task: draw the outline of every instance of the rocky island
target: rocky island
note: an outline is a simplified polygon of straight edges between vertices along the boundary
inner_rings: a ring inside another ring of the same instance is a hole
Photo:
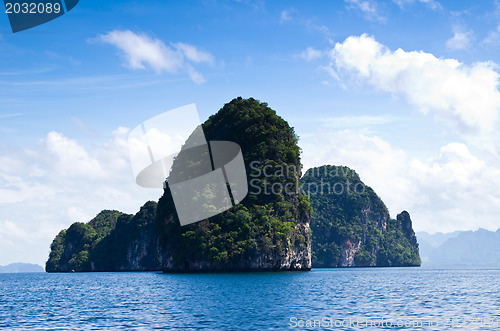
[[[235,98],[202,124],[207,140],[232,141],[241,146],[249,184],[249,193],[241,203],[222,213],[197,223],[180,226],[168,184],[158,202],[148,201],[135,216],[109,210],[103,211],[88,223],[75,223],[58,234],[51,245],[51,251],[46,266],[46,272],[97,271],[150,271],[181,272],[309,270],[313,267],[396,266],[419,265],[418,247],[409,215],[405,211],[394,220],[390,219],[387,208],[369,187],[352,197],[348,192],[324,194],[312,191],[312,182],[329,180],[332,186],[349,176],[355,186],[361,182],[353,171],[344,176],[329,176],[333,166],[311,169],[302,176],[298,138],[293,129],[266,104],[253,99]],[[318,169],[330,169],[325,179]],[[175,160],[173,167],[183,167],[182,160]]]
[[[378,266],[382,267],[399,266],[420,266],[420,260],[417,239],[413,230],[409,213],[405,211],[401,212],[395,219],[391,219],[386,206],[373,190],[362,182],[358,174],[348,167],[327,165],[320,167],[309,169],[301,179],[303,192],[309,196],[313,211],[311,220],[312,240],[312,267],[359,267]]]

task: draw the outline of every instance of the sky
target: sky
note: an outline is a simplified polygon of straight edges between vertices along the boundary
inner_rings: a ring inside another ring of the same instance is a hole
[[[83,0],[71,11],[52,22],[13,34],[6,14],[0,15],[0,266],[14,262],[46,263],[54,235],[74,222],[87,222],[104,208],[134,213],[148,200],[158,200],[162,189],[146,189],[136,186],[129,159],[127,139],[129,131],[152,116],[195,102],[202,121],[218,111],[224,104],[239,96],[266,101],[299,135],[304,169],[325,164],[350,166],[383,199],[393,217],[405,209],[410,213],[415,231],[442,232],[483,229],[495,230],[500,227],[500,144],[499,127],[500,1],[370,0],[302,1],[227,0],[183,1],[131,1]]]

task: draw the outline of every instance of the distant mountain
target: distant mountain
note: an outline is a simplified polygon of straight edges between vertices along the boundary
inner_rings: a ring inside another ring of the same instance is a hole
[[[434,253],[434,250],[440,246],[449,239],[457,237],[462,231],[454,231],[456,232],[446,233],[439,232],[434,234],[430,234],[426,232],[415,232],[418,239],[419,247],[419,251],[422,263],[422,264],[426,264],[430,262],[431,257]]]
[[[36,264],[22,263],[13,263],[6,266],[0,266],[0,273],[31,273],[44,272],[44,270],[42,266]]]
[[[416,234],[418,238],[420,243],[424,242],[432,247],[436,248],[438,247],[449,239],[457,237],[460,233],[465,232],[463,231],[453,231],[455,232],[446,233],[438,232],[434,234],[430,234],[426,232],[417,232]]]
[[[431,234],[424,232],[417,232],[417,236],[420,246],[420,254],[423,266],[430,265],[479,265],[483,266],[500,265],[500,250],[497,248],[500,247],[500,228],[495,232],[482,229],[475,231],[459,231],[445,234],[441,233]]]

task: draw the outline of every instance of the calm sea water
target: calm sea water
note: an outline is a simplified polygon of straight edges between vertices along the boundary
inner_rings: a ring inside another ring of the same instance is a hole
[[[219,274],[106,273],[40,274],[0,274],[0,327],[9,330],[29,329],[52,330],[156,329],[179,330],[237,330],[296,329],[319,330],[323,329],[344,330],[364,329],[435,330],[445,329],[494,330],[500,329],[500,269],[369,268],[365,269],[318,269],[307,272]]]

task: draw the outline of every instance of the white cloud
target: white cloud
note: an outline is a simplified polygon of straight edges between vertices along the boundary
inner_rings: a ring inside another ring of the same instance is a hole
[[[121,50],[126,61],[125,64],[132,69],[145,69],[147,65],[157,72],[175,72],[182,67],[182,59],[179,54],[169,47],[159,39],[154,39],[144,34],[137,34],[129,30],[115,30],[103,35],[99,36],[100,41],[110,44]]]
[[[197,71],[190,65],[187,66],[188,73],[192,81],[199,85],[205,82],[207,82],[206,81],[202,74],[201,74]]]
[[[328,118],[323,118],[320,120],[324,126],[334,128],[344,128],[348,129],[357,128],[368,129],[369,127],[388,124],[393,123],[399,120],[397,117],[390,115],[373,116],[367,115],[362,115],[360,116],[344,116]]]
[[[101,165],[98,160],[88,155],[87,151],[75,141],[67,138],[60,133],[56,132],[50,132],[45,139],[46,148],[48,155],[54,162],[54,166],[60,176],[65,176],[73,178],[78,177],[94,180],[102,178],[106,175]]]
[[[482,42],[489,45],[498,44],[500,43],[500,25],[498,25],[496,29],[489,32],[487,36]]]
[[[436,181],[451,185],[466,186],[470,185],[480,174],[486,168],[485,163],[473,156],[470,152],[467,146],[461,143],[451,143],[441,147],[438,157],[427,161],[426,163],[418,160],[412,161],[412,171],[418,175],[419,179],[423,182],[434,185]]]
[[[312,19],[308,19],[310,20],[307,20],[305,25],[307,29],[313,31],[313,32],[323,34],[326,39],[329,43],[333,45],[332,34],[332,33],[328,27],[322,24],[320,24],[316,23],[316,20]]]
[[[329,54],[331,61],[329,69],[333,77],[343,79],[354,79],[361,83],[366,83],[379,90],[403,96],[406,100],[424,114],[433,113],[440,119],[452,124],[462,133],[471,135],[478,134],[487,134],[493,132],[495,128],[500,104],[500,94],[498,90],[499,75],[496,71],[496,64],[489,62],[479,62],[468,66],[453,59],[440,59],[431,54],[420,51],[406,51],[399,49],[392,51],[371,37],[364,34],[360,36],[351,36],[341,43],[337,43]]]
[[[315,48],[309,47],[307,49],[303,51],[300,55],[300,57],[308,61],[312,61],[313,60],[318,59],[324,56],[324,54],[322,51],[314,49]]]
[[[458,26],[454,26],[453,29],[454,36],[449,39],[448,39],[446,43],[446,47],[450,50],[463,50],[469,48],[471,43],[471,38],[472,32],[470,31],[466,31],[462,28]]]
[[[169,47],[162,41],[156,38],[152,38],[145,34],[138,34],[128,30],[114,30],[106,34],[98,36],[97,40],[114,46],[120,50],[124,60],[124,66],[134,70],[145,69],[149,68],[158,73],[166,72],[169,73],[175,73],[182,69],[187,70],[189,75],[195,83],[199,84],[205,81],[202,75],[196,71],[189,62],[196,63],[207,63],[211,65],[215,64],[215,59],[210,53],[203,51],[192,45],[184,43],[176,43]]]
[[[500,196],[497,188],[500,183],[500,174],[496,166],[499,160],[488,162],[483,161],[472,155],[467,146],[461,143],[451,143],[442,147],[437,157],[425,161],[417,160],[412,160],[408,166],[409,170],[408,176],[412,177],[415,186],[426,195],[427,200],[415,207],[425,222],[421,225],[433,231],[451,231],[457,229],[471,230],[481,227],[494,230],[500,227],[500,223],[494,212],[500,208]]]
[[[406,5],[412,4],[418,2],[416,3],[421,3],[425,4],[430,8],[434,10],[442,9],[442,5],[437,1],[433,0],[393,0],[399,7],[403,9]]]
[[[14,223],[10,221],[2,221],[0,224],[1,224],[0,231],[0,238],[19,238],[26,237],[27,235],[26,231],[18,226]]]
[[[214,66],[215,60],[213,56],[213,55],[207,52],[203,51],[199,49],[194,46],[184,43],[176,43],[174,45],[176,49],[182,52],[187,59],[195,63],[207,63]]]
[[[390,124],[400,119],[396,115],[376,116],[343,116],[335,118],[324,118],[312,135],[302,135],[303,163],[306,168],[325,164],[346,165],[356,170],[364,182],[372,187],[387,205],[393,217],[403,210],[409,210],[417,230],[435,231],[473,230],[481,227],[494,230],[500,227],[496,211],[500,208],[500,195],[498,191],[500,175],[497,165],[500,161],[500,156],[495,151],[498,140],[497,121],[500,99],[498,88],[499,77],[495,64],[490,62],[467,65],[453,59],[443,59],[422,51],[391,50],[365,34],[360,36],[352,36],[337,44],[328,54],[331,63],[323,68],[345,88],[358,84],[366,84],[378,90],[402,97],[411,105],[424,114],[432,114],[443,122],[453,125],[467,142],[481,152],[482,158],[475,155],[463,142],[451,142],[438,149],[430,159],[419,159],[373,134],[370,127],[381,124],[390,131]]]
[[[280,15],[280,23],[284,23],[284,22],[292,20],[291,13],[291,11],[289,10],[283,10]]]
[[[71,222],[83,222],[85,223],[89,221],[93,216],[85,211],[82,207],[74,206],[72,206],[67,209],[67,213],[68,217]]]
[[[365,17],[369,20],[374,21],[379,21],[383,22],[386,18],[379,13],[376,2],[369,0],[343,0],[350,6],[348,7],[353,8],[361,11]]]

